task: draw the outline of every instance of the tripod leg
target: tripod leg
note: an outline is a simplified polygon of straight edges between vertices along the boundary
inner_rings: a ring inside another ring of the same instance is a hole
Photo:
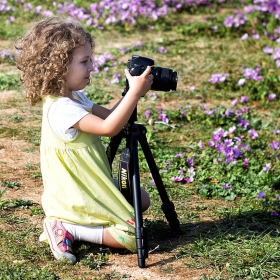
[[[160,196],[163,203],[162,205],[162,209],[170,226],[170,228],[176,232],[178,234],[182,234],[182,230],[181,230],[179,221],[177,217],[177,213],[175,212],[175,208],[173,203],[170,201],[165,188],[164,186],[157,167],[155,162],[146,137],[146,129],[143,125],[139,125],[140,129],[139,130],[139,141],[147,162],[149,166],[152,176],[154,180]]]
[[[132,170],[132,184],[133,200],[135,215],[135,229],[136,241],[138,261],[138,265],[141,269],[145,267],[145,260],[148,256],[148,244],[147,229],[143,227],[142,205],[141,194],[140,182],[139,167],[138,159],[137,140],[136,136],[131,136],[131,145],[130,149],[131,149],[133,167]]]
[[[123,137],[122,132],[122,130],[119,134],[111,138],[110,141],[109,145],[106,151],[106,154],[110,165],[112,168],[112,164],[117,151]]]

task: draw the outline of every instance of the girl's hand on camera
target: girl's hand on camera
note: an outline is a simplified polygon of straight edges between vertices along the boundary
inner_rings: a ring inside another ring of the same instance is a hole
[[[151,70],[151,66],[147,66],[146,70],[139,76],[131,76],[131,75],[128,70],[129,69],[125,69],[125,74],[129,84],[129,90],[130,94],[134,94],[138,96],[138,98],[145,96],[145,95],[151,88],[151,86],[153,82],[153,78],[154,78],[152,74],[150,74]]]

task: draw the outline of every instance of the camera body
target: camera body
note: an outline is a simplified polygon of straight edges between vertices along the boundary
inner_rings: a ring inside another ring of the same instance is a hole
[[[146,69],[148,65],[152,67],[151,73],[154,77],[153,79],[153,83],[151,87],[151,90],[160,91],[171,91],[176,90],[177,86],[178,78],[178,73],[172,70],[172,69],[157,67],[154,66],[154,61],[153,59],[137,55],[132,55],[132,59],[128,59],[127,67],[129,71],[132,76],[137,76],[141,75]]]

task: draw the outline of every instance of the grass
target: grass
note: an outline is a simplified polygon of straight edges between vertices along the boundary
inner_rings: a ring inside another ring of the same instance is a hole
[[[230,273],[232,279],[238,279],[242,277],[250,279],[267,279],[268,275],[276,276],[279,275],[279,271],[275,266],[279,257],[279,231],[272,226],[270,221],[262,219],[266,213],[256,212],[250,212],[235,216],[227,220],[215,224],[216,229],[206,229],[204,233],[196,237],[194,242],[182,247],[179,254],[191,267],[210,267],[218,271],[218,275],[223,279],[224,275]]]
[[[150,193],[152,204],[144,217],[144,223],[149,231],[149,258],[156,262],[153,253],[172,256],[170,263],[154,268],[159,275],[168,277],[172,274],[182,275],[182,279],[192,279],[183,274],[182,270],[196,272],[196,279],[206,280],[231,279],[279,279],[279,217],[271,214],[279,211],[279,199],[274,198],[278,194],[280,174],[277,152],[271,150],[270,145],[273,140],[279,140],[279,136],[272,131],[280,129],[278,104],[279,100],[279,74],[273,60],[261,50],[268,45],[278,46],[264,36],[257,40],[241,40],[242,33],[251,31],[249,24],[239,30],[220,28],[218,33],[211,32],[211,26],[223,22],[225,14],[202,8],[185,11],[166,20],[158,20],[154,30],[149,30],[147,23],[140,19],[140,28],[120,26],[115,30],[94,31],[96,38],[96,56],[111,53],[115,57],[100,67],[100,72],[93,77],[92,83],[87,89],[89,98],[100,104],[106,104],[116,97],[120,97],[125,84],[123,70],[132,54],[137,53],[154,59],[157,66],[169,68],[179,72],[178,90],[174,92],[156,92],[157,98],[146,96],[140,100],[138,108],[138,121],[146,126],[148,140],[167,191],[176,208],[184,235],[178,236],[171,232],[161,209],[161,204],[156,187],[151,182],[152,178],[143,153],[139,148],[139,162],[142,186]],[[29,181],[41,186],[42,181],[38,163],[26,162],[19,170],[4,158],[0,162],[0,249],[1,253],[0,270],[0,279],[129,279],[132,273],[110,270],[110,258],[126,257],[128,263],[130,254],[85,243],[75,243],[78,261],[74,266],[54,260],[47,244],[37,242],[42,230],[44,214],[41,205],[31,200],[9,198],[8,193],[28,190]],[[20,93],[19,75],[13,73],[14,63],[6,58],[1,62],[0,88],[2,96],[8,96],[0,103],[0,152],[5,150],[14,140],[22,141],[29,146],[22,151],[28,156],[37,156],[40,140],[41,106],[29,107]],[[225,164],[216,162],[219,155],[215,149],[207,145],[216,129],[221,128],[227,131],[234,125],[236,129],[229,140],[238,137],[251,148],[235,163]],[[28,28],[35,17],[25,12],[21,24],[6,25],[1,18],[0,37],[11,42]],[[238,87],[237,82],[242,76],[242,68],[255,68],[259,65],[264,78],[260,81],[247,81],[244,87]],[[186,178],[190,167],[187,163],[193,157],[195,174],[193,182],[170,180],[183,172]],[[244,118],[259,135],[255,142],[248,136],[248,129],[238,125],[238,117]],[[212,84],[208,81],[213,73],[230,73],[225,83]],[[226,117],[227,110],[244,110],[247,106],[251,110],[238,115],[231,113]],[[118,84],[109,84],[116,72],[122,74]],[[160,106],[162,112],[170,121],[166,124],[158,118]],[[273,100],[268,102],[268,94],[274,92],[278,96]],[[271,170],[266,172],[262,169],[267,162],[271,163]],[[241,96],[249,96],[248,102],[243,105],[240,101]],[[244,158],[249,158],[249,168],[244,168]],[[167,53],[158,53],[159,46],[167,49]],[[203,105],[209,110],[217,114],[206,114]],[[256,197],[264,190],[266,195],[260,199]],[[232,189],[221,188],[226,184],[233,185]],[[204,146],[203,150],[197,146],[200,139]],[[84,4],[88,1],[75,1],[75,5]],[[239,102],[236,106],[230,105],[236,98]],[[145,118],[145,112],[149,110],[151,117]],[[127,48],[125,53],[120,52],[120,47]],[[144,42],[142,46],[135,46],[138,41]],[[40,5],[39,1],[33,1],[33,5]],[[109,71],[101,71],[106,65]],[[202,19],[208,16],[208,22]],[[46,1],[46,8],[51,3]],[[272,19],[268,24],[273,25]]]
[[[19,90],[20,86],[20,82],[19,77],[18,75],[13,75],[4,74],[0,75],[0,90],[10,90],[14,89],[15,90]]]

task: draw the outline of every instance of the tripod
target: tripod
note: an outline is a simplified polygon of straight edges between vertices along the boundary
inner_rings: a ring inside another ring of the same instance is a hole
[[[174,204],[170,201],[164,186],[146,138],[146,128],[142,125],[133,123],[137,120],[137,108],[136,106],[128,122],[119,134],[110,139],[110,143],[106,152],[111,166],[122,139],[126,139],[126,148],[121,156],[121,160],[128,164],[128,168],[129,170],[127,178],[131,187],[131,192],[125,195],[126,199],[134,206],[135,216],[135,230],[138,264],[140,268],[145,268],[145,259],[148,258],[148,234],[147,229],[143,225],[143,221],[141,201],[140,179],[138,157],[138,149],[137,145],[139,141],[158,191],[162,202],[161,208],[165,215],[171,229],[177,233],[182,234],[179,221],[175,209]]]

